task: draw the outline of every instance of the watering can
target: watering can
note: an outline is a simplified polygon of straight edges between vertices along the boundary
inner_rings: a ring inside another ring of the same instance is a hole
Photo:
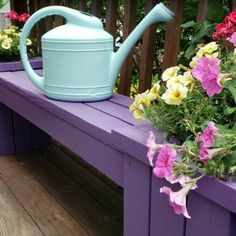
[[[166,22],[172,19],[174,15],[164,4],[159,3],[147,14],[116,52],[113,51],[113,37],[103,29],[103,25],[100,19],[92,15],[62,6],[51,6],[40,9],[31,16],[25,24],[22,31],[20,43],[20,52],[23,65],[28,76],[37,87],[42,90],[47,97],[58,100],[71,101],[97,101],[106,99],[112,96],[113,89],[116,83],[117,77],[124,61],[128,54],[147,27],[158,21]],[[45,17],[52,15],[58,15],[63,16],[66,20],[66,24],[55,28],[43,35],[41,39],[42,46],[43,76],[38,75],[32,68],[28,59],[26,42],[30,32],[35,23]]]

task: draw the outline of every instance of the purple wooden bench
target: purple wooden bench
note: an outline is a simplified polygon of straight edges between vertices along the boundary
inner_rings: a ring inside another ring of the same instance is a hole
[[[105,101],[89,103],[82,103],[62,102],[48,99],[33,85],[24,72],[20,64],[9,66],[0,66],[0,109],[0,128],[1,132],[0,147],[0,154],[10,154],[29,150],[47,145],[51,136],[69,148],[90,164],[102,172],[124,189],[124,236],[131,236],[198,236],[231,236],[236,235],[236,183],[224,183],[206,177],[199,185],[199,189],[191,194],[188,201],[188,205],[192,220],[186,220],[182,217],[174,215],[168,204],[166,197],[159,194],[159,187],[167,184],[154,177],[146,159],[147,148],[145,144],[147,135],[151,127],[149,123],[137,124],[128,109],[132,101],[127,97],[115,94],[111,99]],[[159,142],[163,142],[162,134],[158,133]],[[40,67],[40,63],[35,61],[34,67]]]

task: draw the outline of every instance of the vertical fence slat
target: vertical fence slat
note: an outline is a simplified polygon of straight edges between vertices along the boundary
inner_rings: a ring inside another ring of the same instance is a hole
[[[155,50],[156,32],[157,24],[155,24],[147,29],[144,34],[143,37],[142,45],[141,50],[141,58],[140,71],[139,92],[143,92],[150,88],[152,83],[152,79],[153,65]],[[153,0],[151,1],[147,1],[145,7],[145,12],[148,13],[158,1],[157,0]]]
[[[128,37],[130,33],[134,28],[136,24],[136,15],[137,1],[129,0],[125,0],[124,5],[125,9],[124,9],[123,36],[123,42]],[[120,75],[120,83],[118,89],[119,93],[129,96],[130,92],[131,81],[132,75],[133,55],[133,49],[132,51],[127,58],[125,63],[122,67]]]
[[[85,0],[79,0],[78,3],[79,10],[86,12],[87,10],[87,4]]]
[[[198,9],[197,18],[196,22],[197,20],[197,23],[201,23],[205,21],[207,12],[207,10],[210,0],[199,0]]]
[[[236,0],[232,0],[232,9],[233,11],[236,7]]]
[[[100,16],[100,1],[98,0],[94,0],[92,1],[91,10],[91,14],[98,17]]]
[[[109,0],[107,1],[106,10],[106,23],[105,27],[108,32],[113,35],[114,39],[116,38],[117,23],[118,11],[118,0]]]
[[[176,65],[179,50],[180,36],[180,26],[182,21],[184,6],[184,0],[170,0],[170,7],[175,14],[176,14],[174,20],[171,21],[168,25],[165,38],[164,54],[163,63],[162,69],[164,70],[169,67],[172,66]]]

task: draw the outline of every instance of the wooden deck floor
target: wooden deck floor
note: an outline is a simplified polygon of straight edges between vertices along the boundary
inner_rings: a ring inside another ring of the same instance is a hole
[[[91,168],[76,156],[66,150],[61,148],[59,144],[54,143],[42,150],[11,156],[0,156],[0,235],[7,236],[39,236],[43,235],[48,236],[85,236],[89,235],[100,236],[115,236],[122,235],[123,221],[122,217],[123,213],[123,203],[122,190],[95,170]]]

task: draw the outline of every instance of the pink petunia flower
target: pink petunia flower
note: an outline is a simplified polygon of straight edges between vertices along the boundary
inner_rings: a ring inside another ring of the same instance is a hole
[[[173,166],[176,159],[176,157],[177,153],[175,149],[167,145],[164,145],[161,149],[157,157],[157,158],[154,169],[153,170],[154,175],[160,178],[164,178],[173,174]]]
[[[208,95],[208,96],[212,96],[221,92],[223,88],[220,82],[221,82],[220,71],[220,60],[217,58],[205,57],[201,57],[198,61],[196,66],[192,69],[192,73],[194,77],[200,81],[201,81],[203,89],[205,89]]]
[[[202,135],[196,138],[196,141],[200,142],[204,142],[202,143],[207,147],[212,147],[214,145],[216,133],[217,129],[214,122],[210,121],[212,122],[209,122],[207,126],[203,132]]]
[[[154,166],[153,162],[155,153],[163,147],[165,145],[160,144],[156,144],[155,139],[155,137],[152,131],[149,131],[149,134],[147,140],[147,144],[146,144],[148,148],[148,150],[147,155],[150,166]]]
[[[189,214],[188,213],[186,205],[186,199],[187,195],[191,189],[193,184],[194,183],[187,183],[183,188],[176,192],[172,192],[171,188],[165,186],[161,188],[160,187],[160,192],[163,193],[165,193],[169,198],[169,202],[172,207],[173,207],[175,213],[178,214],[182,214],[187,218],[191,218]]]
[[[236,32],[235,32],[230,36],[232,37],[228,37],[227,40],[233,44],[235,48],[236,46]]]
[[[189,176],[181,174],[182,175],[177,175],[173,173],[171,176],[167,176],[165,179],[170,183],[173,184],[178,183],[183,187],[190,182],[191,182],[192,178]],[[195,189],[197,187],[196,183],[195,185],[193,185],[191,189]]]
[[[204,162],[208,162],[211,158],[210,154],[209,156],[208,148],[203,144],[200,146],[199,153],[199,159]]]

